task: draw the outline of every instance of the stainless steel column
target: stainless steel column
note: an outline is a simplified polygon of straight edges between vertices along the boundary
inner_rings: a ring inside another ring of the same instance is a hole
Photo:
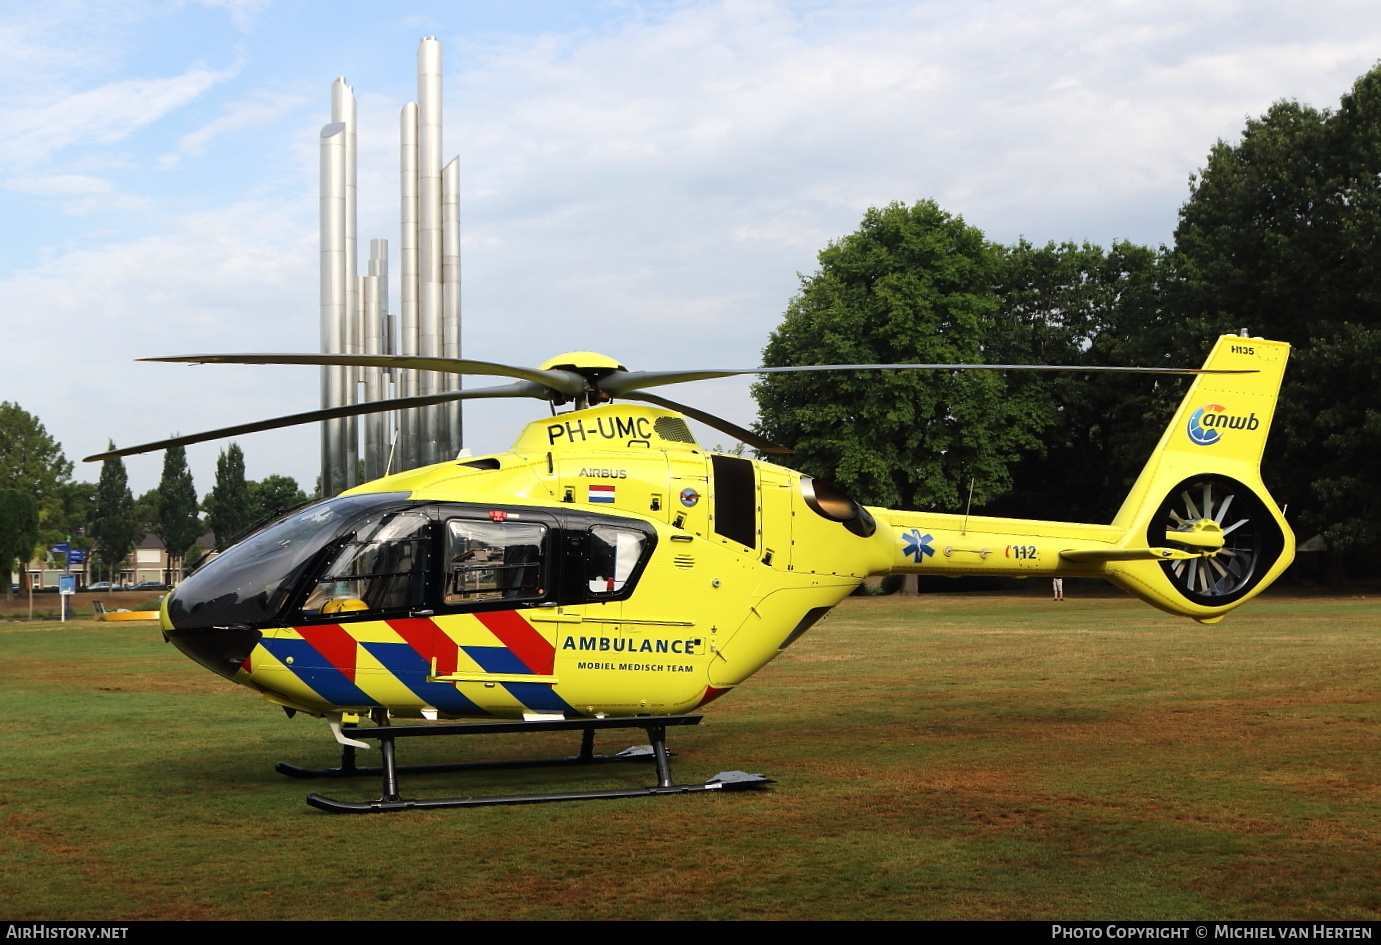
[[[329,354],[343,350],[342,332],[345,321],[345,219],[346,125],[342,122],[332,122],[322,128],[320,150],[320,332],[321,350]],[[344,420],[329,420],[322,423],[321,456],[321,495],[330,497],[346,488],[344,461]],[[321,370],[321,402],[324,409],[344,404],[346,375],[344,368],[324,366]]]
[[[416,103],[408,103],[402,110],[400,118],[401,146],[400,150],[401,216],[400,239],[400,310],[397,354],[413,357],[419,353],[418,268],[419,247],[418,238],[418,109]],[[393,471],[407,470],[420,465],[420,428],[423,420],[420,409],[399,411],[399,433]],[[398,374],[398,394],[404,398],[419,394],[416,371],[400,370]]]
[[[461,296],[460,291],[461,262],[460,255],[460,178],[458,157],[454,159],[443,168],[442,182],[443,264],[442,268],[443,292],[442,333],[444,357],[457,358],[461,356],[460,335]],[[441,405],[444,454],[442,458],[449,459],[455,457],[463,446],[461,401]],[[451,374],[441,377],[443,390],[460,391],[462,384],[461,375]]]
[[[375,239],[370,242],[370,256],[367,275],[362,277],[364,309],[364,353],[370,355],[387,354],[387,240]],[[371,481],[383,476],[390,444],[390,412],[380,412],[361,417],[364,437],[363,455],[365,478]],[[368,367],[363,369],[364,400],[373,404],[387,400],[387,386],[383,368]]]
[[[363,354],[362,335],[362,311],[358,280],[357,216],[356,101],[352,89],[341,76],[332,85],[332,122],[344,123],[344,235],[344,306],[341,351],[352,354]],[[359,437],[357,418],[347,418],[341,421],[343,425],[343,455],[340,461],[345,473],[341,489],[358,484]],[[359,402],[358,390],[361,373],[359,368],[349,367],[341,369],[344,373],[344,405]]]
[[[399,311],[396,318],[389,313],[386,241],[374,240],[367,276],[357,274],[357,104],[351,87],[340,77],[332,85],[332,123],[322,132],[322,351],[354,354],[388,354],[460,357],[460,234],[458,161],[441,168],[442,110],[441,45],[434,37],[425,37],[418,47],[418,103],[405,106],[401,116],[400,171],[401,207]],[[352,418],[322,425],[322,484],[333,495],[357,483],[357,465],[362,458],[369,478],[451,458],[461,447],[461,413],[459,403],[379,415],[363,421]],[[321,375],[324,407],[461,389],[460,378],[428,372],[329,367]]]
[[[443,259],[441,160],[441,118],[442,114],[441,47],[433,36],[422,39],[418,49],[418,222],[419,266],[418,283],[419,305],[419,353],[425,357],[442,357],[442,267]],[[442,440],[444,412],[440,407],[423,408],[424,422],[421,453],[421,461],[427,465],[447,458]],[[443,388],[435,371],[421,374],[421,394],[437,393]]]

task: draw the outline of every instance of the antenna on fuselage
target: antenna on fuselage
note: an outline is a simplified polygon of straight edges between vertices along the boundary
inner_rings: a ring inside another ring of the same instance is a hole
[[[965,514],[963,525],[961,529],[961,534],[966,535],[967,529],[967,525],[971,508],[972,500],[976,477],[971,477]]]

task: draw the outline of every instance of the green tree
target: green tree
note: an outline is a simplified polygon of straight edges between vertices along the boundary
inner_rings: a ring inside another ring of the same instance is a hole
[[[250,494],[254,507],[254,521],[258,522],[307,502],[308,498],[293,478],[281,475],[270,475],[259,481],[250,483]]]
[[[13,587],[8,575],[14,571],[23,571],[33,553],[38,541],[38,506],[32,496],[22,491],[11,489],[0,489],[0,572],[4,573],[7,597],[13,597]]]
[[[49,435],[41,422],[14,403],[0,401],[0,489],[14,489],[27,493],[42,507],[56,492],[59,485],[70,479],[73,466],[64,456],[61,447]]]
[[[154,531],[154,524],[157,520],[158,488],[154,487],[137,497],[134,502],[133,515],[139,531],[139,541],[147,534]]]
[[[32,496],[39,509],[40,539],[44,541],[62,541],[68,533],[63,529],[69,516],[61,488],[70,480],[72,465],[38,419],[13,403],[0,401],[0,489],[14,489]]]
[[[1174,274],[1165,252],[1120,241],[1107,250],[1089,243],[1034,246],[1024,241],[1003,249],[996,288],[1001,303],[987,359],[999,363],[1070,364],[1098,367],[1179,365],[1166,357],[1164,336],[1171,319],[1163,299]],[[1054,421],[1041,432],[1040,447],[1026,452],[1013,472],[1014,490],[986,508],[988,513],[1021,517],[1097,522],[1110,520],[1147,459],[1186,385],[1181,380],[1117,374],[1013,372],[1007,380],[1011,398],[1026,398],[1031,410],[1047,411]],[[1207,351],[1195,352],[1184,364],[1196,365]]]
[[[94,526],[96,486],[93,482],[61,482],[45,507],[40,509],[40,544],[48,548],[59,542],[68,542],[72,549],[89,551],[92,546],[91,531]],[[59,555],[53,563],[59,568],[64,568],[66,564]]]
[[[1335,576],[1340,576],[1343,556],[1376,572],[1375,551],[1381,548],[1381,504],[1375,496],[1374,470],[1381,466],[1381,389],[1375,382],[1375,361],[1381,350],[1381,167],[1381,65],[1359,79],[1335,111],[1280,101],[1258,119],[1249,120],[1239,142],[1217,142],[1194,181],[1175,234],[1175,260],[1182,277],[1178,302],[1186,316],[1174,341],[1201,348],[1214,335],[1244,328],[1257,335],[1288,341],[1294,350],[1265,464],[1266,479],[1279,500],[1289,505],[1291,522],[1302,538],[1322,532],[1334,552]]]
[[[1046,406],[1026,397],[1010,397],[1006,380],[996,372],[867,371],[769,375],[755,385],[762,434],[797,451],[786,462],[807,473],[833,480],[868,504],[925,509],[962,510],[972,481],[974,502],[980,505],[1011,487],[1010,466],[1022,451],[1039,448],[1038,434],[1054,420]],[[805,280],[764,352],[764,364],[774,366],[832,363],[984,363],[1001,305],[996,289],[1001,253],[981,232],[927,200],[909,207],[898,203],[868,210],[858,231],[830,244],[819,255],[820,270]]]
[[[95,509],[90,531],[95,547],[93,558],[97,571],[110,581],[118,580],[122,564],[131,554],[144,533],[144,526],[137,518],[124,464],[121,458],[104,460],[100,477],[96,486]],[[113,450],[116,446],[111,442],[108,448]]]
[[[205,499],[203,507],[207,514],[207,524],[214,534],[217,547],[225,547],[237,536],[253,523],[257,517],[249,485],[246,481],[243,453],[238,445],[232,442],[218,457],[215,486]]]
[[[166,450],[162,475],[156,494],[155,518],[151,525],[152,530],[163,542],[169,558],[170,569],[176,571],[180,569],[183,559],[205,529],[197,515],[198,503],[191,474],[186,464],[185,447],[172,447]]]

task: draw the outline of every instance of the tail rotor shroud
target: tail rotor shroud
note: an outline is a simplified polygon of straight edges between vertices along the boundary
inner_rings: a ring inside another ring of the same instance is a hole
[[[1176,531],[1189,536],[1196,523],[1210,521],[1223,531],[1223,546],[1217,552],[1192,559],[1161,562],[1160,566],[1175,589],[1189,601],[1207,606],[1227,605],[1240,599],[1258,585],[1284,549],[1284,536],[1278,524],[1254,490],[1234,478],[1217,474],[1204,474],[1185,479],[1169,490],[1148,528],[1147,543],[1164,544],[1190,551],[1197,550],[1191,542],[1175,542]]]

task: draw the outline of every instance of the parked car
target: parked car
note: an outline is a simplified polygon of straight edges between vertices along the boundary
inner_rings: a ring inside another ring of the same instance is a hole
[[[122,585],[118,583],[106,582],[97,582],[87,586],[86,591],[117,591],[123,589]]]
[[[130,586],[129,590],[135,591],[152,590],[166,590],[166,585],[160,582],[151,580],[146,580]]]

